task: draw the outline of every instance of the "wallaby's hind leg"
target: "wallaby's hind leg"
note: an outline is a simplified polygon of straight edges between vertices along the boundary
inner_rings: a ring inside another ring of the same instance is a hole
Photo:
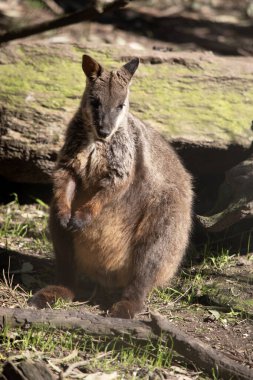
[[[187,217],[184,226],[184,221],[175,217],[172,224],[167,220],[157,222],[156,227],[152,222],[147,231],[135,246],[134,254],[133,275],[131,283],[124,289],[121,300],[113,305],[111,309],[111,314],[113,317],[126,318],[133,318],[135,314],[141,311],[144,305],[145,300],[148,294],[154,286],[161,286],[166,284],[174,275],[182,259],[187,244],[188,236],[188,230],[190,226],[190,221],[187,229]],[[175,219],[179,219],[177,224]]]
[[[71,233],[62,227],[56,215],[54,208],[52,206],[51,210],[49,228],[50,226],[51,239],[52,239],[56,262],[56,281],[58,285],[51,285],[44,288],[35,293],[28,303],[39,308],[44,308],[55,303],[55,302],[59,297],[68,301],[73,300],[75,295],[76,280],[75,265],[74,267],[73,246]]]
[[[131,282],[124,290],[122,294],[121,300],[113,305],[111,309],[111,317],[128,318],[133,318],[136,313],[140,312],[143,308],[145,300],[149,292],[153,287],[155,283],[155,279],[157,274],[159,273],[160,267],[159,263],[154,260],[154,256],[155,252],[153,247],[148,250],[144,252],[145,248],[143,246],[143,252],[137,252],[136,255],[137,256],[135,261],[133,277]]]
[[[145,300],[152,288],[157,285],[160,285],[159,281],[159,277],[164,277],[164,269],[163,267],[166,263],[162,257],[163,252],[159,251],[159,247],[155,246],[144,252],[139,252],[138,255],[143,257],[138,257],[134,272],[133,281],[124,289],[121,300],[113,305],[111,309],[111,316],[122,318],[133,318],[135,314],[140,312],[143,309]],[[171,263],[171,270],[166,269],[166,280],[169,281],[173,276],[181,260],[181,253],[176,257],[172,258]],[[167,259],[167,265],[170,265]]]

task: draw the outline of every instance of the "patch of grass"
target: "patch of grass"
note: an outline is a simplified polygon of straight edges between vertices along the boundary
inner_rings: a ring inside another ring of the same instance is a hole
[[[223,268],[230,263],[233,259],[234,255],[231,255],[228,249],[224,249],[223,247],[219,253],[220,254],[214,254],[211,252],[209,252],[208,256],[206,253],[203,264],[203,268],[206,268],[211,267],[217,270],[219,270]]]
[[[160,368],[169,369],[173,358],[173,354],[172,347],[161,339],[157,342],[143,342],[137,341],[130,337],[113,337],[109,339],[105,337],[92,337],[85,334],[81,330],[70,331],[57,330],[45,327],[39,328],[31,328],[27,330],[15,329],[15,330],[5,327],[0,335],[1,349],[5,354],[12,353],[17,354],[24,351],[35,352],[42,357],[47,357],[49,354],[52,359],[62,357],[67,355],[74,350],[78,351],[78,355],[79,359],[87,359],[87,364],[84,371],[92,372],[97,370],[105,372],[114,370],[132,377],[134,372],[144,369],[148,371],[153,371]]]
[[[229,249],[222,248],[218,251],[212,250],[207,244],[201,256],[204,258],[201,264],[194,266],[192,263],[190,266],[183,268],[176,278],[173,281],[172,286],[162,289],[155,289],[150,296],[149,300],[149,304],[157,306],[159,311],[165,313],[171,313],[174,309],[189,307],[196,305],[202,305],[203,301],[205,306],[208,301],[212,287],[215,289],[212,279],[212,276],[221,275],[225,269],[234,264],[236,255],[230,253]]]
[[[206,245],[202,254],[203,260],[201,264],[195,265],[192,264],[182,269],[178,276],[173,280],[173,286],[160,290],[155,290],[150,297],[150,304],[155,304],[160,312],[164,314],[171,315],[175,310],[179,310],[183,308],[192,308],[195,310],[197,306],[203,308],[212,307],[222,308],[226,313],[219,321],[226,323],[233,323],[233,319],[228,313],[239,313],[235,315],[240,320],[244,318],[252,318],[252,277],[250,269],[250,253],[245,257],[238,254],[231,254],[230,249],[222,248],[216,250]]]
[[[3,280],[0,281],[0,298],[1,306],[4,307],[22,307],[20,308],[27,306],[27,301],[30,296],[30,294],[23,289],[20,284],[13,285],[13,278],[10,274],[3,271],[2,276],[3,274]]]
[[[2,206],[3,212],[5,211],[5,217],[1,223],[0,234],[0,238],[5,237],[25,237],[29,233],[36,232],[36,221],[33,215],[29,217],[29,211],[26,210],[25,207],[20,206],[17,194],[13,193],[12,196],[14,197],[13,201],[12,201],[5,206]],[[47,217],[45,212],[47,209],[47,205],[43,202],[37,199],[38,207],[36,208],[37,216],[40,220],[40,229],[43,230],[46,228],[47,221]]]
[[[55,302],[51,308],[57,310],[65,309],[72,305],[72,304],[76,304],[73,302],[69,302],[61,298],[58,298]]]
[[[44,202],[39,199],[36,199],[36,204],[28,206],[20,206],[17,194],[13,194],[14,199],[9,203],[0,207],[0,213],[3,215],[0,221],[0,239],[5,240],[5,247],[11,247],[13,241],[20,243],[20,247],[27,249],[34,252],[42,253],[46,255],[52,251],[51,244],[48,239],[47,224],[48,226],[48,207]]]
[[[166,313],[166,309],[172,311],[176,308],[184,308],[194,304],[205,292],[205,276],[200,272],[195,273],[191,273],[191,271],[182,270],[179,276],[175,279],[173,283],[174,287],[169,287],[161,289],[155,289],[152,293],[150,297],[150,303],[158,305],[159,311],[165,311]]]
[[[22,237],[26,236],[28,228],[28,224],[23,222],[21,223],[15,223],[13,219],[14,215],[13,210],[19,205],[18,198],[17,194],[11,194],[14,196],[14,200],[7,205],[6,216],[6,218],[4,219],[0,229],[0,238],[6,238],[15,236],[18,237]]]
[[[158,288],[154,289],[150,297],[152,299],[157,298],[158,300],[158,302],[160,302],[163,304],[169,304],[178,302],[182,297],[183,295],[184,294],[177,289],[170,287],[168,287],[163,289]]]
[[[28,228],[28,225],[24,223],[18,224],[14,224],[12,220],[12,216],[11,215],[7,215],[6,219],[5,219],[3,224],[0,230],[0,238],[16,237],[22,237],[26,236]]]

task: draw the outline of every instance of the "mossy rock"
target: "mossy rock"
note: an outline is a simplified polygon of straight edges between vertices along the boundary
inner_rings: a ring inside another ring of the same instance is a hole
[[[142,120],[160,130],[179,150],[182,155],[188,162],[188,167],[197,173],[226,169],[243,159],[251,143],[252,134],[251,127],[253,103],[253,58],[219,58],[211,54],[189,53],[165,53],[149,51],[128,51],[123,54],[121,50],[104,47],[51,44],[15,44],[1,49],[0,58],[0,81],[1,85],[0,102],[1,117],[0,126],[1,135],[0,148],[0,174],[12,180],[21,182],[48,183],[58,150],[62,143],[65,127],[78,105],[86,82],[81,67],[81,57],[83,53],[90,54],[107,68],[116,68],[132,56],[141,56],[142,64],[137,72],[131,88],[131,111]],[[203,156],[203,151],[218,151],[219,166],[216,158],[209,160],[207,156]],[[196,157],[190,153],[194,150],[198,152]],[[224,157],[220,159],[221,151]]]

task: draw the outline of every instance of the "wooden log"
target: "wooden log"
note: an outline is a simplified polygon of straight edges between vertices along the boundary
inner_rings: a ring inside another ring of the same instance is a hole
[[[142,63],[133,81],[131,92],[131,110],[137,117],[161,131],[167,139],[171,141],[178,150],[188,167],[195,176],[219,175],[247,157],[251,146],[252,134],[251,128],[253,97],[253,57],[224,58],[204,53],[184,53],[128,50],[124,51],[106,46],[93,46],[67,45],[42,43],[40,44],[16,44],[1,48],[0,56],[0,175],[12,181],[31,183],[49,183],[57,152],[62,144],[64,132],[67,124],[77,108],[85,85],[85,80],[81,67],[81,57],[83,53],[90,54],[108,68],[117,68],[132,56],[140,56]]]
[[[149,340],[157,341],[161,336],[165,344],[172,344],[172,348],[185,358],[189,362],[194,363],[195,366],[212,375],[214,370],[218,376],[225,380],[234,377],[237,379],[248,380],[253,378],[253,370],[245,366],[239,364],[222,354],[216,351],[206,344],[194,338],[183,332],[166,319],[157,314],[153,314],[151,321],[146,322],[138,320],[125,320],[114,318],[108,318],[84,312],[80,310],[76,311],[62,310],[43,310],[19,309],[12,309],[0,308],[0,326],[18,327],[29,328],[33,326],[40,327],[44,325],[55,328],[72,329],[81,329],[87,334],[103,336],[114,336],[125,335],[140,341]]]

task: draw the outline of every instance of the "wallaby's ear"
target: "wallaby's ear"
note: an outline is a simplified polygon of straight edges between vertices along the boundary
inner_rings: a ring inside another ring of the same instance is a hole
[[[88,79],[93,80],[100,76],[103,70],[102,66],[96,61],[94,59],[87,55],[83,55],[82,60],[82,68],[84,72]]]
[[[138,67],[140,62],[139,58],[133,58],[132,60],[127,63],[123,66],[122,66],[121,70],[125,72],[127,74],[129,82],[131,79]]]

